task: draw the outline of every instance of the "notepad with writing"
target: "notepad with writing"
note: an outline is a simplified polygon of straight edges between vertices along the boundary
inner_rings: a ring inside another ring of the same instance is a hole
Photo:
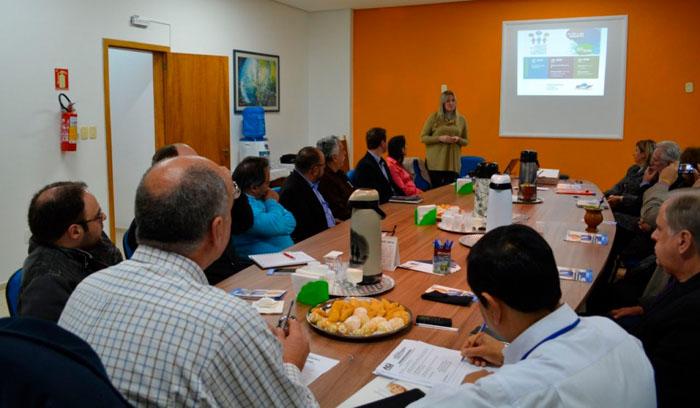
[[[249,255],[249,258],[255,262],[259,267],[264,269],[297,265],[303,265],[316,260],[312,257],[302,251],[287,251],[283,252],[263,254]]]

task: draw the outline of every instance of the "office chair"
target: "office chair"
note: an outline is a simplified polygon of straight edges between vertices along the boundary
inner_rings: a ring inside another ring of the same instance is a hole
[[[21,286],[23,270],[21,268],[14,272],[11,276],[7,283],[5,296],[9,312],[11,317],[18,316],[18,305]]]

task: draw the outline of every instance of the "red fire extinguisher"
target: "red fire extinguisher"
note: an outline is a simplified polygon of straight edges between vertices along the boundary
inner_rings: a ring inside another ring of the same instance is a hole
[[[74,103],[71,102],[67,95],[60,93],[58,97],[61,108],[61,125],[60,129],[61,151],[77,151],[77,146],[78,131],[77,126],[77,113],[74,108]],[[65,105],[63,99],[67,100],[67,105]]]

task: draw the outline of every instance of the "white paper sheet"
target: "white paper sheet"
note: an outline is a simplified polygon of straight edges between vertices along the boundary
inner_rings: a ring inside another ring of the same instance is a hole
[[[333,359],[316,354],[310,353],[308,356],[301,374],[301,380],[307,387],[320,376],[332,368],[340,362],[337,360]]]
[[[462,360],[460,351],[436,346],[421,341],[409,340],[403,340],[378,367],[374,370],[374,374],[383,376],[401,381],[405,381],[429,387],[440,385],[460,385],[467,374],[483,369]]]
[[[429,387],[419,385],[403,381],[393,380],[385,377],[377,376],[349,398],[338,406],[338,408],[349,408],[356,407],[399,394],[406,391],[417,388],[427,393]]]

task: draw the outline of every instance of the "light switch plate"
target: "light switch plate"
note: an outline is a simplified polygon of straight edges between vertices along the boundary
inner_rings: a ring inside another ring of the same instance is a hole
[[[686,93],[692,93],[694,90],[694,83],[692,82],[686,82],[684,88]]]
[[[448,88],[446,84],[442,84],[441,87],[441,93],[442,93],[448,90]]]
[[[90,139],[96,139],[97,135],[96,130],[96,126],[90,126],[89,129],[89,135]]]
[[[89,131],[88,127],[84,126],[80,127],[80,133],[79,131],[80,137],[80,139],[84,140],[88,139],[89,135]]]

